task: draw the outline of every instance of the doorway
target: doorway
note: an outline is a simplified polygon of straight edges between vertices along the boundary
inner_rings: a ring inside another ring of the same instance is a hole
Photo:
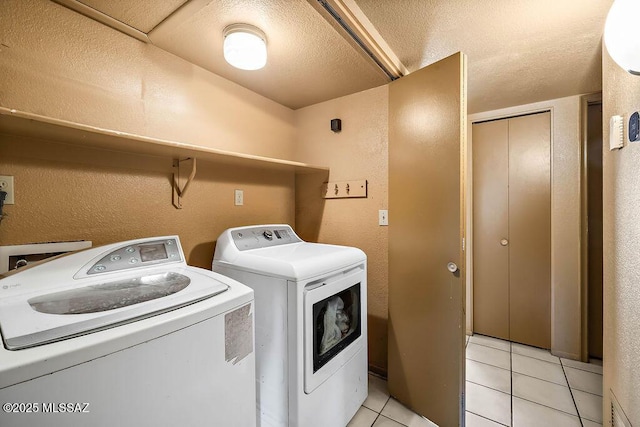
[[[582,202],[583,216],[582,240],[585,244],[583,246],[583,267],[582,272],[586,285],[583,281],[583,290],[586,301],[586,322],[587,338],[583,356],[584,359],[594,358],[602,359],[603,353],[603,244],[602,161],[603,149],[602,126],[602,100],[598,97],[584,100],[586,112],[585,134],[583,152],[583,198]]]
[[[551,341],[551,112],[545,112],[473,124],[473,255],[474,261],[473,332],[548,349]]]

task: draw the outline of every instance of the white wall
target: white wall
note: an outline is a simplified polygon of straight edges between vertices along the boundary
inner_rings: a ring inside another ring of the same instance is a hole
[[[634,76],[617,67],[603,47],[603,139],[604,143],[603,162],[604,300],[604,426],[608,425],[610,409],[610,390],[614,393],[632,424],[636,426],[640,425],[640,193],[640,143],[627,143],[622,150],[609,151],[609,120],[612,115],[623,115],[625,123],[625,139],[628,133],[628,119],[631,112],[640,110],[640,76]]]

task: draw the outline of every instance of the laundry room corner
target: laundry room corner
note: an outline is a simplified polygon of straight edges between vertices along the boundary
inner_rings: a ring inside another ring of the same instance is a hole
[[[180,234],[188,264],[210,269],[216,237],[227,227],[260,222],[294,223],[294,168],[274,167],[267,161],[242,161],[242,157],[261,156],[285,160],[293,158],[294,127],[292,110],[149,44],[145,44],[55,3],[28,1],[7,1],[0,17],[0,36],[2,40],[0,99],[0,170],[15,179],[15,204],[4,206],[5,217],[0,226],[0,243],[5,245],[47,241],[92,240],[94,245],[162,234]],[[175,146],[189,146],[198,157],[198,171],[180,210],[172,206],[172,160],[185,154]],[[235,189],[244,190],[244,205],[234,205]],[[15,132],[15,122],[23,123],[25,132]],[[32,132],[38,126],[47,125],[39,135]],[[107,143],[101,143],[106,134],[112,135]],[[21,114],[29,119],[16,118]]]
[[[388,85],[376,88],[295,110],[295,120],[297,132],[296,161],[327,165],[331,171],[325,181],[367,180],[367,198],[321,199],[322,175],[298,175],[296,179],[296,230],[302,238],[312,241],[358,247],[366,253],[368,264],[368,299],[369,369],[379,374],[386,375],[387,367],[387,352],[388,238],[387,227],[378,225],[378,211],[388,209]],[[331,130],[331,119],[340,118],[342,127],[338,133]],[[393,221],[392,211],[389,218]]]

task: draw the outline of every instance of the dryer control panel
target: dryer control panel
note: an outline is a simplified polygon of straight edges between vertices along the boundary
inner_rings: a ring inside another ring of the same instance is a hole
[[[136,267],[183,261],[182,260],[179,244],[176,239],[163,239],[161,240],[155,240],[145,241],[137,244],[125,245],[105,255],[91,266],[86,273],[89,275],[124,270]]]
[[[231,235],[235,246],[241,251],[281,245],[302,242],[302,240],[298,237],[290,226],[286,225],[277,225],[275,226],[266,226],[248,227],[232,230]]]

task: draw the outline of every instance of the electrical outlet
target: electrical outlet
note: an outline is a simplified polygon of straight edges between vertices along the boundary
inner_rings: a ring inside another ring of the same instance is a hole
[[[382,226],[388,226],[388,210],[379,210],[379,225]]]
[[[8,192],[4,202],[5,205],[14,205],[14,176],[0,176],[0,191]]]
[[[235,194],[234,201],[235,206],[242,206],[243,204],[243,190],[235,190]]]

